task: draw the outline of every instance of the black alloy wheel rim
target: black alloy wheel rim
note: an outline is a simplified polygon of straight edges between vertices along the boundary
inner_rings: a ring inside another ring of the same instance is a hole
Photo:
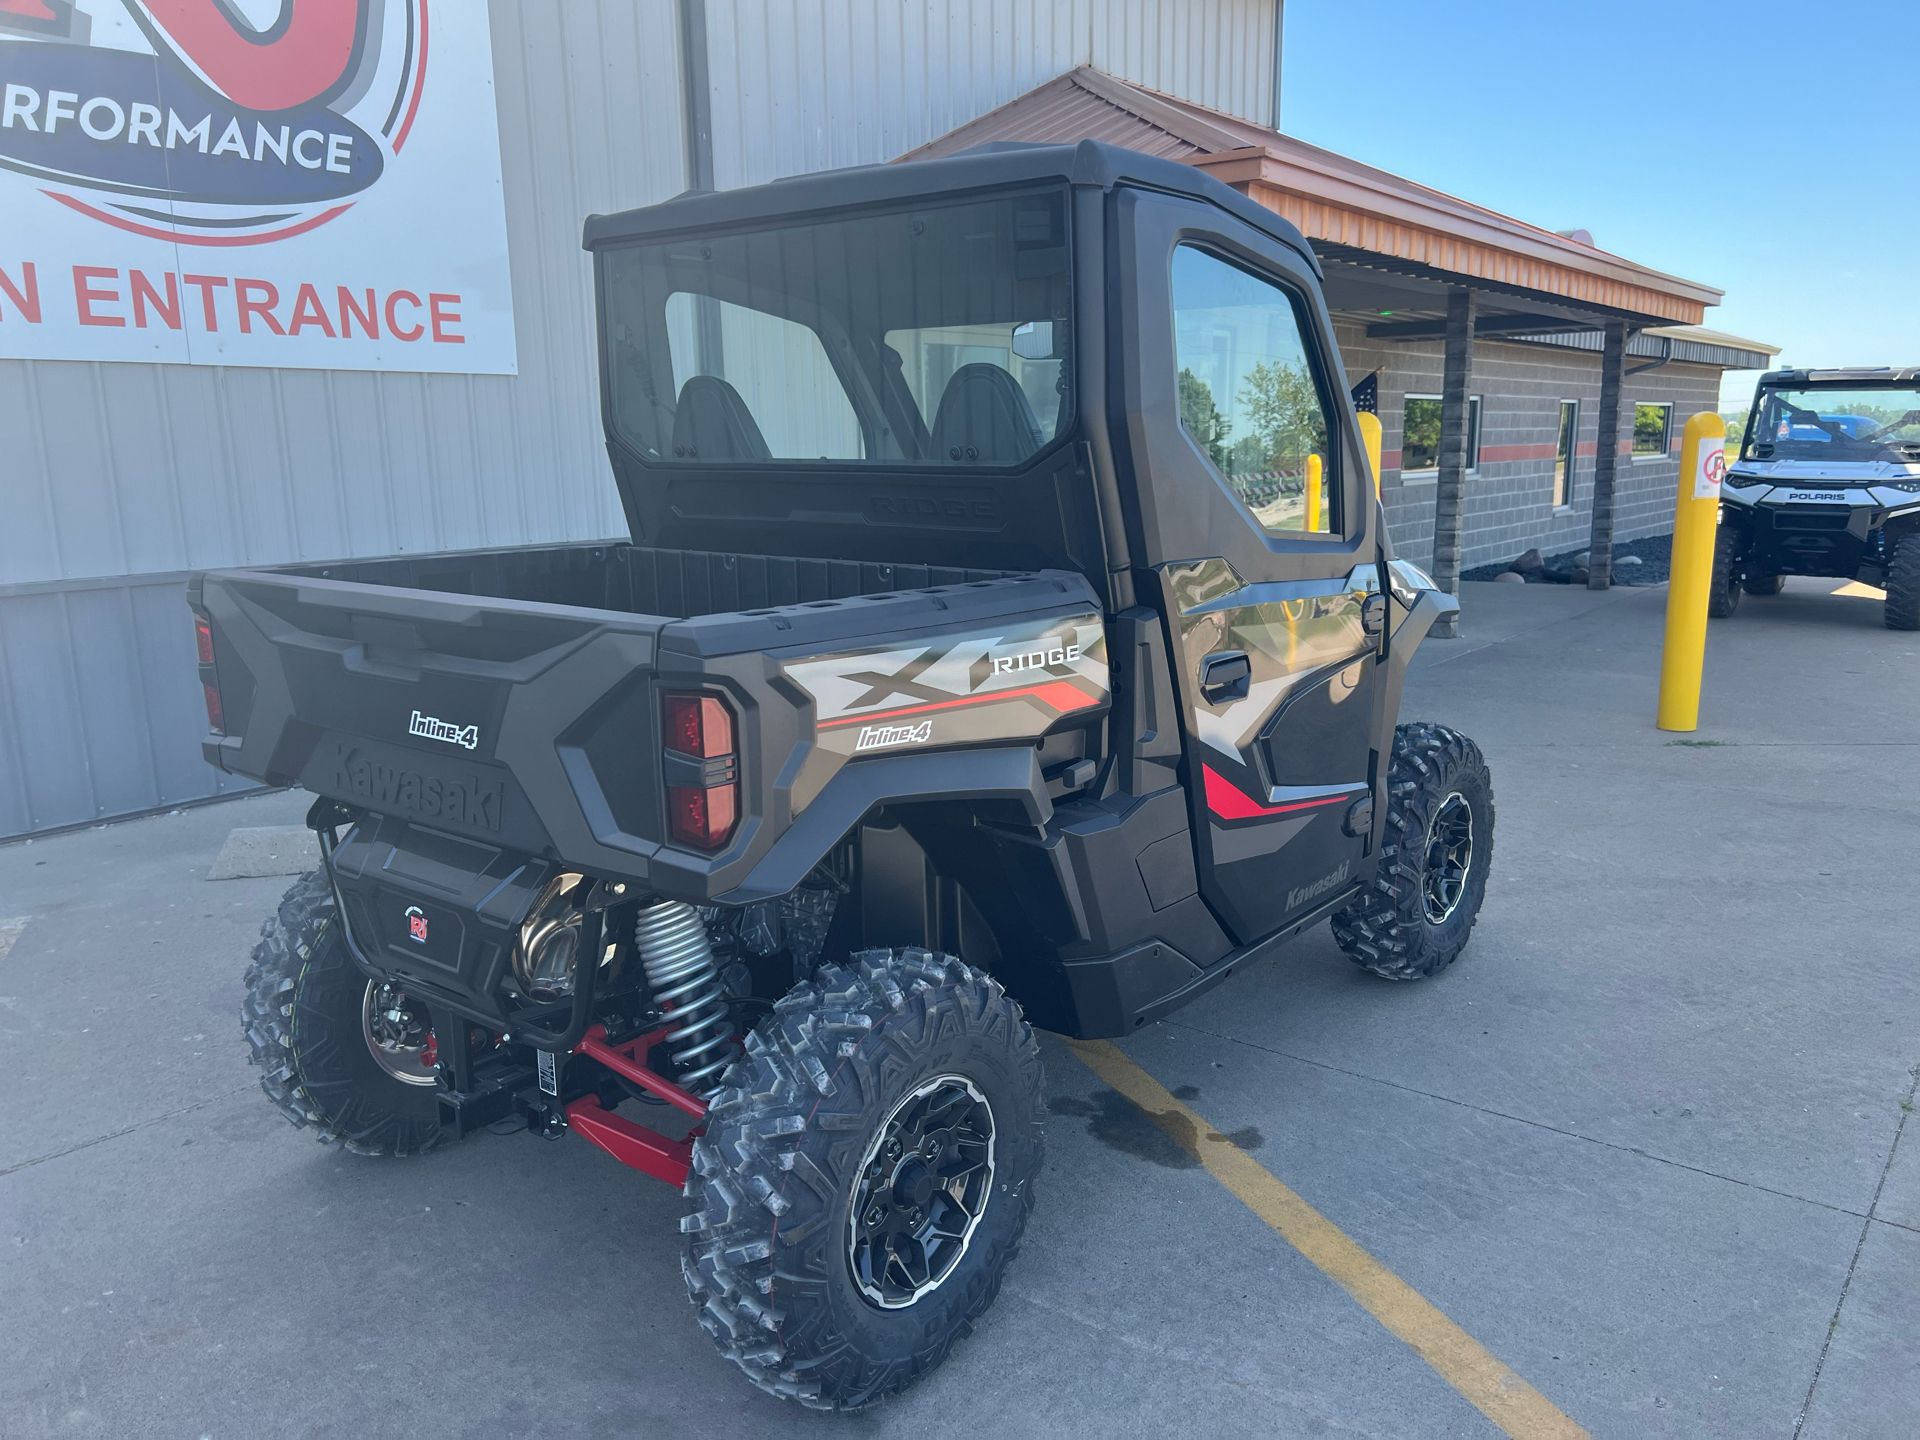
[[[1473,820],[1471,806],[1459,791],[1449,793],[1435,812],[1428,828],[1422,884],[1423,907],[1429,924],[1441,925],[1453,915],[1464,897],[1473,861]]]
[[[883,1309],[905,1309],[936,1288],[952,1273],[965,1253],[990,1201],[995,1171],[995,1129],[991,1107],[975,1084],[962,1075],[946,1074],[929,1079],[896,1104],[869,1144],[855,1179],[848,1229],[848,1259],[851,1275],[865,1300]]]

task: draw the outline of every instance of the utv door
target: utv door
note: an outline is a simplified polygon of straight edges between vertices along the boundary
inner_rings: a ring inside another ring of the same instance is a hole
[[[1140,500],[1132,551],[1151,567],[1175,672],[1202,893],[1238,942],[1251,944],[1341,897],[1360,879],[1383,737],[1389,729],[1380,665],[1384,617],[1377,513],[1317,280],[1305,255],[1210,205],[1124,190],[1114,198],[1127,313],[1116,318],[1125,353],[1123,427]]]

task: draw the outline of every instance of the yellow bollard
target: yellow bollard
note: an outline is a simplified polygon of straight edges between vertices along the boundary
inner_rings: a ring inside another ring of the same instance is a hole
[[[1699,413],[1687,420],[1681,455],[1657,722],[1660,730],[1690,732],[1697,728],[1715,544],[1725,463],[1725,422],[1715,413]]]
[[[1312,453],[1307,457],[1304,483],[1306,512],[1305,529],[1309,532],[1319,532],[1322,528],[1321,519],[1324,464],[1320,454]]]
[[[1357,417],[1373,480],[1376,498],[1381,494],[1382,426],[1377,414],[1362,411]]]

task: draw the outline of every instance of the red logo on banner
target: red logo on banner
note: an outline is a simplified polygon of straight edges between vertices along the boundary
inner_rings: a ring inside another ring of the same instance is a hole
[[[0,0],[0,72],[6,75],[4,117],[0,117],[0,167],[32,177],[44,195],[78,213],[133,233],[200,246],[252,246],[306,233],[345,212],[403,150],[418,111],[428,53],[428,0],[283,0],[275,23],[257,30],[223,0]],[[104,20],[130,14],[141,39]]]

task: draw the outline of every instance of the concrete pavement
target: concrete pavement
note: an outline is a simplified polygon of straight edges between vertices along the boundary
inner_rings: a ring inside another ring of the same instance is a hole
[[[1920,1139],[1909,1120],[1920,1048],[1912,857],[1920,853],[1920,637],[1883,632],[1873,601],[1799,582],[1712,628],[1700,744],[1651,728],[1663,591],[1468,585],[1463,640],[1423,651],[1404,715],[1452,722],[1477,737],[1495,768],[1499,848],[1485,912],[1464,959],[1434,983],[1392,986],[1352,968],[1322,928],[1123,1046],[1129,1055],[1581,1424],[1603,1435],[1912,1436],[1920,1422]],[[489,1136],[410,1163],[360,1161],[292,1133],[257,1093],[236,1018],[244,955],[287,878],[206,879],[235,830],[297,824],[304,800],[279,794],[0,848],[0,1273],[0,1435],[177,1435],[866,1433],[1213,1433],[1486,1435],[1489,1422],[1116,1093],[1049,1041],[1050,1153],[1032,1229],[994,1311],[937,1375],[898,1402],[850,1419],[814,1416],[763,1398],[716,1358],[686,1307],[678,1271],[678,1197],[578,1143]]]

